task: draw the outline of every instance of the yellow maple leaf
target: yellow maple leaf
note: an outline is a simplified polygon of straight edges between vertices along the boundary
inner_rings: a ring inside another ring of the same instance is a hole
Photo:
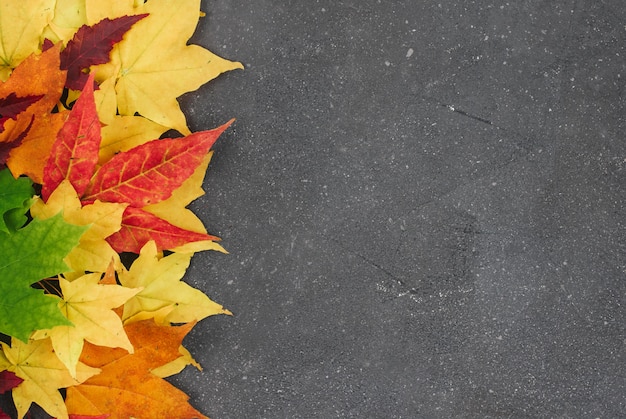
[[[159,124],[179,131],[184,134],[190,134],[185,117],[180,108],[176,98],[184,93],[194,90],[223,72],[243,67],[240,63],[228,61],[197,45],[187,45],[187,41],[193,33],[198,19],[200,0],[152,0],[139,7],[133,9],[135,13],[149,13],[149,16],[134,25],[113,49],[110,62],[92,68],[96,73],[96,78],[100,83],[110,79],[115,80],[117,108],[120,115],[133,115],[137,113]]]
[[[90,0],[82,0],[86,5],[87,22],[90,26],[105,18],[113,19],[118,17],[136,14],[135,9],[146,2],[143,0],[120,0],[112,1]]]
[[[127,323],[153,318],[160,324],[175,323],[186,323],[202,319],[209,316],[219,314],[231,314],[230,312],[211,300],[202,292],[181,281],[190,262],[192,253],[173,253],[160,259],[154,241],[150,241],[142,249],[139,256],[133,263],[129,270],[123,269],[119,274],[119,280],[122,285],[129,288],[142,288],[142,290],[124,304],[122,319]]]
[[[44,28],[53,18],[55,0],[22,0],[18,1],[0,1],[0,80],[6,81],[14,68],[29,55],[39,51],[40,36]]]
[[[65,261],[72,270],[81,274],[86,271],[97,272],[105,272],[112,258],[115,262],[115,266],[121,266],[119,256],[104,239],[120,229],[122,217],[126,204],[108,203],[97,201],[92,204],[83,207],[74,189],[69,181],[65,180],[53,192],[45,204],[40,197],[36,197],[30,210],[33,217],[43,219],[47,219],[62,211],[64,220],[71,224],[83,226],[90,225],[89,229],[82,236],[79,243],[66,258]]]
[[[60,419],[68,419],[68,413],[63,399],[58,389],[80,384],[89,378],[99,373],[100,369],[87,366],[78,362],[76,378],[73,378],[63,364],[55,354],[50,339],[29,340],[26,344],[13,337],[10,346],[2,342],[3,353],[0,353],[0,370],[9,370],[24,380],[20,385],[12,390],[12,394],[17,410],[18,418],[23,418],[33,401],[51,415]]]
[[[44,30],[41,36],[41,43],[44,39],[48,39],[55,43],[61,41],[65,44],[71,39],[79,27],[87,23],[87,18],[84,0],[55,0],[54,15],[52,19]]]
[[[83,346],[85,340],[99,346],[112,347],[120,347],[133,354],[133,347],[125,332],[120,318],[112,309],[120,306],[141,290],[132,289],[116,285],[103,285],[99,283],[101,277],[100,273],[83,275],[71,282],[59,277],[59,282],[62,292],[59,308],[68,320],[72,322],[73,326],[57,326],[51,329],[36,331],[32,339],[50,338],[54,349],[57,355],[69,371],[72,377],[76,378],[76,369]]]

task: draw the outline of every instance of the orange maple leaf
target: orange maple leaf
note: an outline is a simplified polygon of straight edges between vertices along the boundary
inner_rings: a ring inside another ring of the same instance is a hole
[[[190,323],[180,326],[158,326],[151,319],[126,325],[125,330],[136,351],[132,354],[118,348],[105,348],[86,343],[80,360],[89,366],[101,368],[101,372],[79,385],[67,388],[66,404],[69,414],[94,415],[110,414],[110,419],[134,417],[159,418],[208,418],[189,405],[187,395],[166,381],[151,373],[150,370],[168,363],[180,357],[179,348],[184,337],[196,323]]]
[[[5,122],[5,131],[0,134],[0,142],[11,142],[24,132],[33,118],[33,125],[24,139],[19,146],[11,150],[7,164],[14,176],[26,174],[36,183],[41,183],[43,178],[43,168],[48,158],[57,133],[67,117],[67,111],[56,113],[51,112],[60,99],[66,79],[66,71],[60,70],[60,51],[61,43],[38,55],[31,55],[16,67],[8,80],[0,85],[0,98],[14,91],[18,96],[37,95],[43,95],[43,97],[23,112],[19,114],[16,120],[10,120]]]

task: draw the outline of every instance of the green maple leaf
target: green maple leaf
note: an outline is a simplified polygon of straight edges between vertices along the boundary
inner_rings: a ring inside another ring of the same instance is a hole
[[[0,172],[0,232],[9,233],[22,226],[27,220],[24,214],[30,205],[30,200],[34,193],[31,180],[25,177],[15,179],[7,168]]]
[[[69,269],[62,259],[78,244],[81,236],[87,227],[70,225],[64,221],[61,214],[57,215],[45,220],[35,219],[25,227],[10,234],[0,233],[0,332],[17,338],[25,342],[33,330],[50,328],[59,325],[71,324],[63,315],[58,307],[59,297],[44,294],[42,290],[32,288],[30,284],[58,274]]]

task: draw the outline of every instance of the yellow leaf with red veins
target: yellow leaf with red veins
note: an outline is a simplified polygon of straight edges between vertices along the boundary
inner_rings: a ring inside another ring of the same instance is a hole
[[[121,319],[112,309],[122,305],[140,290],[127,288],[117,285],[104,285],[99,283],[101,276],[100,272],[81,276],[71,282],[59,277],[59,282],[62,292],[61,300],[59,304],[60,310],[73,325],[69,326],[57,326],[51,329],[36,331],[32,337],[34,339],[50,338],[56,354],[69,371],[72,377],[76,378],[76,368],[83,348],[84,340],[100,346],[125,348],[129,353],[133,353],[133,347],[125,333]]]
[[[77,247],[66,257],[65,261],[72,270],[81,274],[85,271],[98,272],[105,272],[111,260],[115,260],[115,266],[121,266],[118,253],[114,251],[104,239],[120,229],[122,217],[126,205],[117,203],[107,203],[96,201],[92,204],[83,207],[72,185],[66,180],[61,183],[50,196],[46,204],[38,196],[31,207],[31,213],[34,218],[47,219],[63,210],[63,219],[70,224],[83,226],[90,225],[89,229],[83,234]]]
[[[28,56],[39,51],[40,36],[45,26],[53,19],[55,0],[22,0],[18,1],[0,1],[0,80],[4,81],[8,79],[12,70]]]
[[[97,374],[100,370],[81,363],[78,364],[76,378],[72,377],[55,353],[50,339],[29,340],[26,344],[13,337],[10,346],[2,342],[3,355],[0,352],[0,370],[9,370],[24,380],[20,385],[12,390],[12,394],[17,410],[18,418],[22,419],[33,402],[42,407],[47,413],[59,419],[69,419],[65,403],[58,389],[80,384],[80,383]]]
[[[114,47],[109,63],[93,67],[96,72],[96,79],[101,82],[111,78],[115,81],[115,88],[117,96],[117,109],[121,115],[133,115],[137,113],[161,125],[175,129],[184,134],[190,134],[185,117],[180,108],[176,98],[183,94],[194,90],[223,72],[244,67],[239,63],[228,61],[197,45],[186,45],[194,31],[199,17],[200,0],[150,0],[142,6],[135,9],[135,13],[149,13],[149,16],[136,24],[129,30],[124,39]]]

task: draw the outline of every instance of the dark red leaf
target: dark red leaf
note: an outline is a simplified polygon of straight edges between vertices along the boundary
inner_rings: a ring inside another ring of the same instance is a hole
[[[4,167],[12,149],[19,147],[28,134],[33,124],[34,118],[32,114],[30,122],[26,129],[21,133],[14,139],[9,142],[0,142],[0,170]]]
[[[215,129],[192,134],[184,138],[155,140],[116,155],[99,169],[88,186],[82,199],[86,202],[91,202],[97,199],[104,202],[127,203],[134,207],[139,208],[165,200],[193,173],[218,137],[233,121],[227,123]]]
[[[116,233],[108,237],[106,240],[118,253],[127,252],[139,253],[142,247],[150,240],[154,240],[159,251],[171,249],[192,242],[209,240],[216,241],[221,240],[217,237],[206,234],[194,232],[177,227],[153,214],[138,208],[127,207],[123,215],[122,224],[121,229]]]
[[[0,395],[16,387],[23,382],[23,379],[19,378],[13,372],[5,371],[0,372]]]
[[[53,47],[54,45],[54,44],[50,39],[46,38],[45,38],[42,44],[42,52],[44,52]]]
[[[109,61],[109,55],[114,45],[121,40],[126,32],[131,28],[133,24],[147,16],[147,14],[125,16],[114,19],[106,18],[92,26],[82,25],[61,53],[61,62],[60,69],[68,71],[66,85],[69,89],[79,90],[84,86],[88,75],[82,71],[93,65],[102,64]]]
[[[85,415],[70,414],[68,419],[105,419],[109,418],[110,415],[108,414],[99,415],[95,416]]]
[[[96,109],[93,93],[93,75],[90,75],[81,94],[70,113],[68,119],[58,133],[43,173],[42,198],[46,201],[50,195],[65,178],[70,181],[79,196],[83,194],[89,183],[90,178],[94,171],[98,160],[99,148],[101,140],[101,128]]]
[[[19,97],[14,93],[10,93],[7,97],[0,99],[0,133],[4,131],[4,123],[10,119],[16,119],[17,115],[26,110],[31,105],[41,99],[44,95],[30,95]]]

